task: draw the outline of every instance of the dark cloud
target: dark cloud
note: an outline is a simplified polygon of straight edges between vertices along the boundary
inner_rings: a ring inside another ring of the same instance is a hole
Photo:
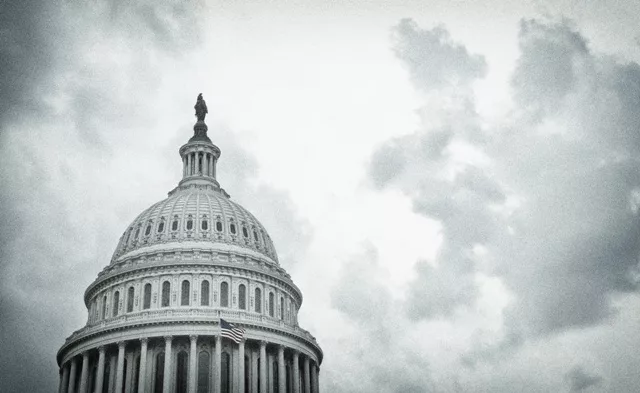
[[[567,22],[555,23],[523,21],[520,33],[521,54],[511,82],[519,106],[515,109],[516,125],[476,137],[478,126],[453,122],[448,134],[436,129],[425,129],[412,136],[390,141],[374,153],[369,175],[378,188],[396,187],[412,198],[415,212],[439,220],[442,226],[443,243],[434,265],[418,262],[407,306],[409,314],[418,319],[444,314],[457,306],[471,304],[476,296],[474,278],[477,268],[473,250],[476,245],[484,245],[494,269],[485,272],[502,278],[517,299],[506,312],[513,334],[537,335],[597,324],[615,314],[610,295],[637,291],[637,259],[640,252],[640,225],[634,210],[629,208],[629,199],[640,185],[639,156],[629,148],[637,143],[640,127],[636,102],[640,98],[638,65],[620,64],[591,53],[584,38]],[[431,33],[419,31],[406,20],[413,35],[407,37],[400,56],[413,71],[431,62],[419,39],[432,43]],[[456,143],[468,144],[491,159],[490,167],[456,163],[452,153]],[[461,70],[457,65],[473,61],[459,45],[446,41],[437,41],[446,48],[442,61],[454,70]],[[427,90],[439,84],[428,83],[429,76],[440,82],[442,77],[424,74],[424,79],[414,78],[417,88]],[[505,205],[508,197],[517,202],[514,209]],[[467,82],[483,73],[467,72]],[[458,166],[457,174],[449,175],[453,164]],[[594,91],[608,97],[606,101],[594,95]]]
[[[576,366],[564,376],[570,385],[570,392],[584,392],[590,390],[589,388],[593,387],[597,387],[601,385],[603,381],[602,377],[597,375],[593,375],[586,372],[582,366]]]

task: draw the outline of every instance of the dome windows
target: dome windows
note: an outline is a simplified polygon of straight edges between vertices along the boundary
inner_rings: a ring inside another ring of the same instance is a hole
[[[158,225],[157,231],[158,233],[162,233],[164,231],[164,227],[165,223],[164,222],[164,218],[161,218],[161,219]]]
[[[187,280],[183,280],[181,288],[181,305],[184,306],[188,306],[189,304],[189,300],[190,282]]]
[[[127,295],[127,307],[126,312],[128,312],[128,313],[133,311],[134,302],[134,298],[135,290],[133,286],[129,287]]]
[[[114,317],[118,316],[118,308],[120,294],[119,291],[116,291],[113,296],[113,307],[112,316]]]
[[[172,225],[171,230],[173,231],[177,231],[179,227],[179,220],[177,215],[175,215],[174,218],[173,222],[172,220]]]
[[[259,242],[258,234],[257,233],[255,229],[253,231],[254,240],[257,242]]]
[[[204,231],[208,231],[209,227],[209,224],[208,219],[206,214],[202,216],[201,225],[201,230]]]
[[[260,313],[262,312],[262,306],[261,308],[262,303],[261,294],[261,289],[259,288],[255,288],[255,312]]]
[[[240,284],[238,290],[239,308],[243,310],[246,310],[246,287],[244,284]]]
[[[152,284],[148,283],[144,285],[143,309],[149,309],[151,305],[151,285]]]
[[[230,226],[230,232],[235,235],[236,233],[236,227],[234,223],[231,223]]]
[[[193,219],[191,215],[189,215],[186,224],[186,229],[189,231],[193,230]]]
[[[169,281],[165,281],[162,285],[162,293],[161,306],[164,307],[168,307],[170,303],[170,283]]]
[[[216,223],[216,231],[221,232],[222,232],[223,228],[222,222],[218,221]]]
[[[229,286],[227,282],[223,281],[220,285],[220,306],[223,307],[229,307]]]
[[[242,230],[243,232],[244,237],[247,238],[249,237],[248,231],[246,227],[243,226]]]
[[[269,294],[269,316],[274,317],[275,310],[274,309],[274,295],[271,291]]]
[[[139,225],[136,230],[134,237],[134,240],[137,239],[140,233],[140,225]]]
[[[146,227],[145,232],[145,236],[149,236],[151,232],[152,225],[151,220]]]
[[[201,284],[200,302],[201,306],[209,306],[210,289],[210,285],[208,280],[203,280]]]

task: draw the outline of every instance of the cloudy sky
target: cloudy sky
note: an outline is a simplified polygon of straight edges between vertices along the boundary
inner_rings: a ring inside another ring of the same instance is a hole
[[[320,376],[324,392],[640,392],[640,265],[640,51],[639,2],[390,0],[229,2],[181,1],[21,1],[0,3],[0,365],[2,392],[51,392],[58,386],[55,354],[65,338],[87,321],[82,294],[109,260],[120,235],[139,212],[162,198],[180,181],[181,165],[177,149],[192,135],[194,98],[202,91],[209,108],[209,136],[223,151],[218,170],[221,186],[259,218],[273,237],[282,263],[305,294],[299,322],[317,337],[326,354]]]

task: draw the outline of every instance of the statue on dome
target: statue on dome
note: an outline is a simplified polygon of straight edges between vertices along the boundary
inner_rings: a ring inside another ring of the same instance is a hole
[[[200,93],[197,98],[197,101],[194,107],[197,120],[199,123],[200,121],[204,122],[205,117],[208,112],[206,104],[204,99],[203,98],[202,93]]]

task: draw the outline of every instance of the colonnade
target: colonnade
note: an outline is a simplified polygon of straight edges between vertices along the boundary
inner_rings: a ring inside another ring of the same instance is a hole
[[[238,344],[219,336],[203,336],[189,335],[188,346],[184,344],[186,336],[168,336],[124,341],[88,350],[70,359],[61,366],[59,393],[203,393],[319,393],[319,366],[307,355],[279,344],[251,340],[250,356],[245,356],[245,339]],[[214,356],[212,364],[207,363],[206,378],[211,378],[212,384],[200,385],[198,374],[202,369],[198,363],[198,344],[212,344]],[[183,376],[184,364],[174,352],[176,339],[182,343],[178,350],[183,347],[188,350],[188,366]],[[225,349],[227,378],[223,377],[223,345]],[[163,352],[163,363],[153,362],[153,356]],[[236,357],[234,363],[229,363],[232,356],[228,351],[230,342]],[[231,367],[238,367],[231,378]],[[154,340],[153,348],[149,348],[149,340]],[[245,370],[245,358],[250,369]],[[109,356],[109,368],[105,367]],[[276,359],[273,363],[268,359]]]
[[[216,177],[216,159],[214,154],[202,151],[198,152],[192,152],[188,153],[183,156],[183,177],[194,176],[199,175],[203,176]]]

